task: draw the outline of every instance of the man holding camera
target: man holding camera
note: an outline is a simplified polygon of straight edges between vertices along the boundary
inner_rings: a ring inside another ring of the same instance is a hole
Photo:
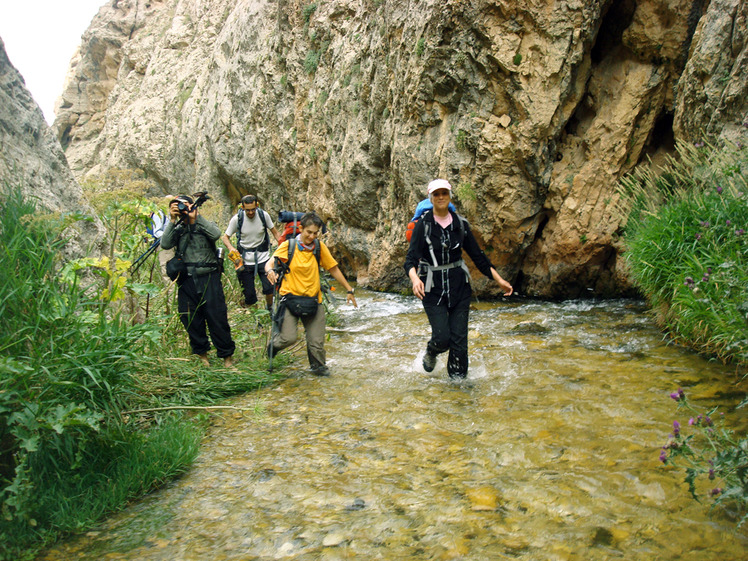
[[[231,335],[221,277],[221,266],[216,251],[215,243],[222,234],[216,224],[198,215],[198,208],[208,197],[204,194],[196,201],[185,195],[179,195],[170,202],[169,208],[170,220],[165,226],[161,240],[161,248],[166,249],[175,248],[175,259],[182,259],[182,269],[176,280],[178,287],[178,308],[180,319],[188,334],[192,352],[198,355],[204,365],[209,366],[207,354],[210,347],[206,326],[219,358],[223,358],[225,367],[232,367],[235,344]]]
[[[272,309],[274,287],[267,279],[265,272],[265,264],[270,260],[270,241],[268,232],[272,234],[276,241],[280,245],[281,239],[269,214],[259,207],[257,197],[253,195],[245,195],[241,201],[241,208],[237,214],[232,217],[221,239],[229,252],[237,251],[241,254],[244,265],[243,269],[237,271],[237,277],[243,289],[245,306],[251,306],[258,302],[255,286],[255,275],[259,277],[268,310]],[[236,248],[232,245],[230,237],[237,234],[237,243]]]

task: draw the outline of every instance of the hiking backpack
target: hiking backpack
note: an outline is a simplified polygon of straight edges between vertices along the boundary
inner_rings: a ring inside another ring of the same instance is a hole
[[[241,208],[237,214],[237,231],[236,235],[237,239],[236,247],[243,257],[244,251],[256,251],[261,252],[268,251],[269,247],[269,243],[268,229],[264,212],[261,208],[257,207],[258,212],[263,228],[264,237],[262,242],[257,247],[250,249],[242,249],[241,242],[241,235],[242,227],[245,215],[245,211]]]

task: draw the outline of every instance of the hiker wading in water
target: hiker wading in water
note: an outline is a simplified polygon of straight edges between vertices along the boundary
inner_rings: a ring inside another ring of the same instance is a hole
[[[433,206],[432,210],[425,212],[414,228],[404,267],[412,283],[413,292],[422,302],[432,330],[423,359],[423,367],[426,372],[433,371],[438,355],[448,351],[447,370],[450,378],[466,378],[468,370],[468,320],[471,295],[470,275],[462,256],[463,248],[480,272],[496,281],[504,291],[504,296],[509,296],[514,292],[512,286],[500,276],[484,252],[480,249],[467,221],[449,208],[452,189],[450,183],[443,179],[437,179],[429,183],[427,191]]]
[[[266,271],[268,280],[274,284],[278,281],[279,273],[273,266],[273,261],[279,261],[278,267],[286,269],[278,290],[281,298],[277,316],[272,320],[279,322],[279,329],[272,336],[268,351],[271,360],[277,352],[293,344],[297,338],[298,320],[302,320],[305,330],[308,360],[313,373],[320,376],[329,376],[324,345],[326,326],[325,307],[322,303],[322,294],[320,280],[320,266],[327,270],[347,291],[346,301],[357,307],[354,291],[339,268],[326,245],[317,238],[323,226],[321,218],[314,213],[307,213],[300,219],[301,231],[296,237],[282,242],[273,255],[274,259],[267,262]]]

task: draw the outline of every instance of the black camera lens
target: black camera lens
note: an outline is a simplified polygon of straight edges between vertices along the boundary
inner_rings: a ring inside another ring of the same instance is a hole
[[[186,213],[184,212],[189,212],[190,208],[190,206],[182,201],[178,201],[178,210],[181,212]]]

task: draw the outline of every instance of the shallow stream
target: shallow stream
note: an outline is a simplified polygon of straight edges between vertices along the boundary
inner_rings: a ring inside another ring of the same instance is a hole
[[[737,531],[730,518],[690,499],[682,470],[664,467],[657,458],[675,419],[687,423],[668,394],[681,386],[695,403],[708,407],[719,405],[737,429],[746,430],[745,410],[733,411],[740,398],[732,370],[665,343],[640,302],[628,300],[551,303],[512,299],[494,303],[475,302],[471,315],[469,378],[463,383],[449,382],[442,357],[430,375],[419,366],[428,333],[427,319],[415,297],[357,292],[360,307],[340,306],[341,326],[329,330],[328,359],[333,376],[317,379],[306,370],[305,352],[291,366],[289,377],[273,386],[231,401],[234,406],[259,409],[262,414],[230,412],[217,416],[194,468],[184,477],[107,521],[97,530],[67,541],[39,558],[46,560],[343,560],[451,560],[655,560],[742,561],[748,558],[748,531]]]

